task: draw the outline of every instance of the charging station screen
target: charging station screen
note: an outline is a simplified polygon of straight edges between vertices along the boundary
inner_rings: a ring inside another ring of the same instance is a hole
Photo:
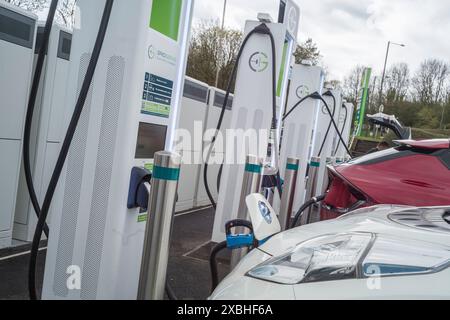
[[[135,159],[153,159],[156,152],[162,151],[165,149],[165,145],[167,132],[167,126],[141,122],[139,125],[138,137],[137,142],[136,152]]]

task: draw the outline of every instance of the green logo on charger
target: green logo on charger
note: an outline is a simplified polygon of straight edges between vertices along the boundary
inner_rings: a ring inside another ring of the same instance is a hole
[[[266,54],[262,52],[256,52],[250,57],[249,61],[249,65],[252,71],[257,72],[262,72],[266,70],[269,64],[268,58],[267,54]]]

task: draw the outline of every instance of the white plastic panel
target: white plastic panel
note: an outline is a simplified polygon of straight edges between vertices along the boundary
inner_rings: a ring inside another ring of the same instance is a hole
[[[195,205],[196,185],[195,185],[201,167],[201,163],[203,148],[203,136],[207,115],[207,102],[209,89],[208,85],[191,78],[186,77],[184,85],[184,90],[179,113],[179,118],[178,129],[184,130],[190,134],[191,139],[187,145],[180,144],[176,150],[182,157],[183,162],[181,169],[180,178],[178,188],[178,199],[176,207],[176,211],[183,211],[193,208]]]
[[[21,153],[25,115],[27,105],[33,65],[34,40],[36,33],[36,24],[37,16],[4,2],[0,2],[0,18],[3,23],[0,30],[0,151],[0,238],[6,238],[0,242],[4,245],[10,245],[13,223],[21,159]]]
[[[316,119],[320,103],[320,101],[315,99],[307,99],[294,110],[286,119],[284,123],[284,131],[282,141],[280,156],[280,164],[281,176],[284,177],[287,158],[292,157],[296,157],[300,159],[300,166],[298,174],[293,210],[297,211],[304,202],[305,184],[305,177],[307,168],[311,155],[311,149],[316,140],[321,139],[313,135],[316,123]],[[316,92],[322,94],[323,83],[324,79],[324,73],[321,67],[301,65],[293,65],[287,108],[287,113],[303,98]],[[279,209],[279,197],[274,197],[274,206],[277,212]]]
[[[13,139],[21,139],[22,135],[25,112],[28,96],[32,64],[32,50],[27,48],[23,47],[0,40],[0,86],[2,103],[0,105],[0,138]]]
[[[11,231],[16,198],[15,196],[16,192],[16,188],[13,186],[17,186],[18,180],[20,162],[21,152],[21,142],[19,141],[0,139],[0,148],[1,152],[0,163],[0,214],[0,232]]]

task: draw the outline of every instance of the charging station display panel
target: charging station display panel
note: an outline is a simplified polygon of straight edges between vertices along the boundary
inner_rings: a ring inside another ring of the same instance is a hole
[[[46,262],[43,297],[51,299],[136,299],[147,214],[141,213],[139,208],[127,209],[127,198],[130,187],[130,178],[133,167],[153,168],[152,154],[161,146],[164,138],[164,149],[171,151],[176,127],[183,88],[193,3],[193,0],[144,0],[138,1],[116,0],[113,5],[105,38],[89,94],[67,158],[65,171],[62,175],[58,189],[61,195],[53,202],[52,230]],[[79,0],[80,29],[74,29],[71,57],[73,62],[71,70],[68,103],[75,105],[80,87],[88,66],[100,21],[105,7],[105,1]],[[78,266],[81,271],[81,288],[67,289],[67,269],[71,266]],[[159,135],[138,143],[140,125],[144,136],[148,133]],[[142,124],[155,125],[150,128]],[[71,117],[70,111],[65,120]],[[164,135],[164,126],[168,129]]]
[[[139,122],[139,128],[136,148],[135,159],[150,159],[154,158],[154,154],[159,151],[164,150],[167,132],[167,126]]]
[[[4,2],[0,2],[0,95],[1,99],[0,108],[0,224],[0,247],[11,246],[14,216],[20,169],[21,157],[21,149],[23,136],[24,122],[33,64],[34,43],[36,34],[37,16]]]

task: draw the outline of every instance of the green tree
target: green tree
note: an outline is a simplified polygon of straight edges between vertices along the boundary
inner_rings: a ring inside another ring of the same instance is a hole
[[[426,106],[419,111],[418,116],[418,120],[416,126],[417,127],[419,128],[434,129],[438,128],[440,123],[438,113],[437,115],[436,110],[438,108],[429,107],[431,106]]]
[[[235,61],[238,52],[242,41],[242,32],[230,29],[221,29],[216,23],[204,22],[194,29],[193,34],[190,42],[187,69],[187,75],[212,86],[215,85],[217,70],[220,70],[219,75],[218,87],[222,89],[226,89]]]
[[[311,61],[313,65],[317,65],[320,62],[321,56],[320,52],[316,43],[315,44],[311,38],[309,38],[309,39],[302,43],[298,44],[298,45],[294,53],[295,61],[298,64],[302,62],[303,60],[307,60]]]

